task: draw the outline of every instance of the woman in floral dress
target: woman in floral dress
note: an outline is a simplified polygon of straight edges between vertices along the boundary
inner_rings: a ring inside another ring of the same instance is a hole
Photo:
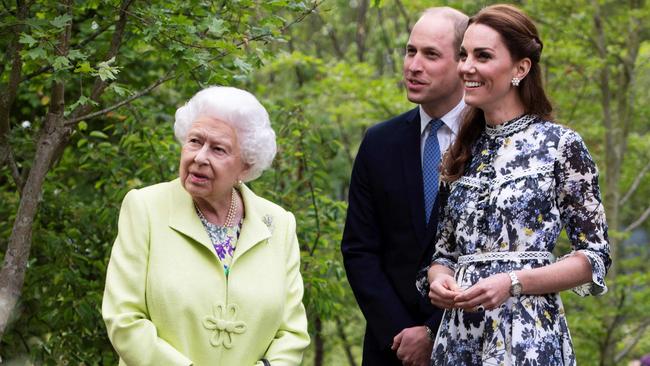
[[[442,171],[445,181],[451,182],[448,201],[438,228],[436,251],[427,273],[418,277],[418,289],[435,305],[446,309],[432,352],[432,365],[576,365],[575,356],[559,291],[570,289],[583,296],[604,294],[607,290],[604,278],[611,263],[604,211],[599,192],[597,169],[583,141],[576,132],[551,121],[552,108],[543,90],[539,62],[543,46],[534,23],[522,11],[510,5],[495,5],[483,9],[471,19],[462,44],[458,71],[465,84],[465,102],[470,106],[456,142],[445,158]],[[556,262],[551,254],[562,228],[566,229],[573,251]]]

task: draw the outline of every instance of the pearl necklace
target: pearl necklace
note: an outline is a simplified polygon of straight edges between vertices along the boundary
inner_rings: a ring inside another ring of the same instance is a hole
[[[223,227],[232,227],[233,223],[236,213],[238,205],[237,200],[237,190],[233,187],[232,189],[230,206],[229,207]],[[195,204],[196,210],[201,218],[207,222],[209,222],[205,217],[200,209],[196,203]]]
[[[232,188],[231,200],[229,209],[227,213],[225,223],[225,227],[229,227],[233,226],[233,223],[237,208],[237,192],[235,188]]]

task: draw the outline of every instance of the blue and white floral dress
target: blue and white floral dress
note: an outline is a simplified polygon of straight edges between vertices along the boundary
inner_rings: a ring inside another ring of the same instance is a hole
[[[604,278],[611,263],[604,210],[599,193],[597,168],[580,136],[568,128],[531,116],[524,116],[494,128],[487,126],[473,147],[472,158],[463,177],[452,183],[446,207],[439,223],[436,250],[431,262],[452,268],[460,288],[468,288],[483,278],[499,273],[543,266],[553,262],[552,252],[562,228],[566,228],[574,252],[578,251],[586,255],[593,269],[592,282],[574,289],[580,296],[604,294],[607,290]],[[575,357],[562,303],[558,293],[543,295],[524,295],[510,298],[498,308],[481,312],[472,312],[455,309],[445,311],[432,352],[431,365],[576,365]],[[421,272],[416,285],[424,297],[429,293],[425,272]]]

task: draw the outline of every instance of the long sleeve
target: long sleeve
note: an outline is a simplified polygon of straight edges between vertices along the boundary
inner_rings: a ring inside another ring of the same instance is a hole
[[[107,327],[109,338],[122,361],[129,365],[191,365],[192,361],[186,357],[158,336],[156,326],[150,321],[145,300],[146,296],[145,290],[147,278],[149,238],[150,225],[144,203],[139,200],[138,191],[130,191],[124,199],[119,217],[117,238],[114,244],[107,272],[107,277],[102,306],[102,314]]]
[[[592,281],[584,285],[574,288],[573,291],[582,296],[604,294],[607,290],[605,283],[605,276],[611,264],[610,252],[604,208],[602,204],[599,189],[597,168],[580,136],[572,131],[568,131],[562,138],[559,145],[560,155],[556,164],[557,198],[562,222],[570,240],[573,250],[583,253],[588,259],[592,268]]]
[[[296,234],[296,224],[294,216],[289,213],[289,222],[287,230],[286,242],[288,243],[287,263],[286,264],[287,271],[286,298],[284,308],[283,321],[268,349],[264,357],[274,366],[283,366],[300,365],[303,353],[305,349],[309,344],[310,340],[307,330],[307,321],[305,309],[302,302],[303,294],[303,283],[300,271],[300,253],[299,246]]]
[[[373,194],[370,183],[371,178],[367,168],[370,157],[368,143],[369,134],[365,136],[357,155],[352,172],[349,193],[349,203],[346,222],[341,245],[347,276],[358,303],[366,319],[370,330],[380,344],[388,348],[395,336],[404,328],[417,325],[401,300],[383,268],[382,251],[382,240],[380,236],[382,229],[379,227]]]

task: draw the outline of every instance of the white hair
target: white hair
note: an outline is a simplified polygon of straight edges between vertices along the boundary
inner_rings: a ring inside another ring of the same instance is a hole
[[[235,129],[241,152],[243,162],[250,166],[249,171],[241,178],[246,182],[256,179],[271,165],[277,150],[276,145],[275,133],[270,124],[269,116],[266,110],[251,93],[234,87],[212,86],[199,91],[184,105],[176,110],[175,116],[174,131],[178,141],[183,144],[192,124],[201,116],[217,119],[226,123]]]

